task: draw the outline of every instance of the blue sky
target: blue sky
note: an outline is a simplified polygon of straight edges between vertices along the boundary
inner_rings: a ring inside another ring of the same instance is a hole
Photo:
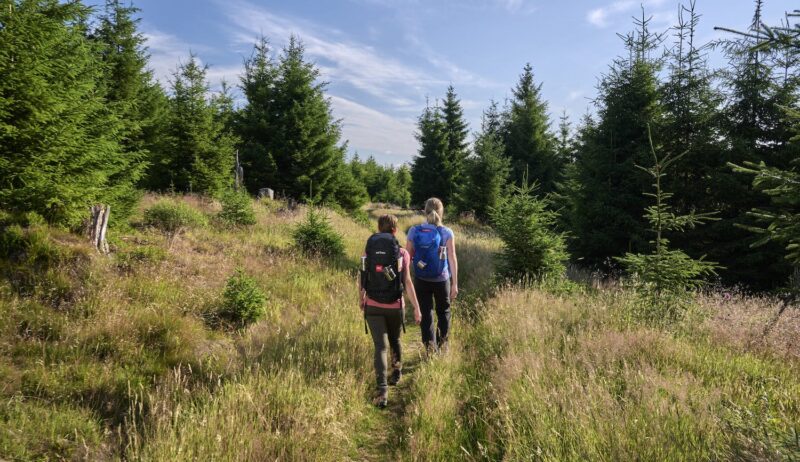
[[[349,140],[350,152],[375,156],[379,162],[394,165],[410,161],[418,148],[414,138],[415,120],[427,102],[443,96],[449,83],[454,85],[473,129],[478,129],[481,112],[492,98],[502,102],[509,94],[526,62],[531,63],[554,120],[565,110],[575,123],[590,107],[597,80],[615,56],[623,52],[618,34],[632,29],[631,16],[640,14],[640,4],[653,19],[653,30],[667,30],[677,19],[679,2],[674,0],[575,0],[567,1],[523,0],[291,0],[139,0],[133,3],[141,9],[142,31],[147,37],[153,71],[165,85],[178,63],[192,51],[209,67],[209,78],[215,88],[222,79],[237,84],[244,57],[248,57],[255,39],[263,33],[277,49],[283,46],[290,34],[297,34],[306,46],[307,56],[319,66],[326,81],[335,116],[342,119],[344,139]],[[697,11],[702,14],[698,36],[702,43],[720,36],[712,30],[715,25],[744,29],[752,18],[753,0],[697,0]],[[784,11],[798,7],[788,0],[766,0],[764,19],[769,25],[779,22]],[[718,52],[709,52],[709,61],[717,67],[725,63]]]

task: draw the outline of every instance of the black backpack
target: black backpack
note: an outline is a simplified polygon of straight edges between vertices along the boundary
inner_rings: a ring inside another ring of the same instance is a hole
[[[361,283],[367,294],[371,299],[381,303],[392,303],[401,298],[403,293],[403,275],[398,269],[398,261],[401,257],[399,243],[392,233],[376,233],[369,238],[366,245],[366,255],[361,270]]]

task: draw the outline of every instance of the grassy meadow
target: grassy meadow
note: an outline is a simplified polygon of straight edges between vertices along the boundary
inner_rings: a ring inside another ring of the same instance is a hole
[[[621,288],[595,289],[576,284],[533,287],[497,286],[493,281],[493,261],[500,244],[489,229],[468,221],[454,224],[459,252],[461,296],[455,305],[451,351],[428,360],[421,359],[418,329],[411,324],[402,339],[407,350],[402,384],[390,391],[390,407],[381,412],[368,403],[373,390],[372,345],[357,306],[357,261],[373,225],[327,210],[332,226],[345,237],[346,257],[330,260],[305,257],[294,248],[291,230],[306,217],[304,207],[292,210],[280,201],[255,202],[256,225],[231,229],[215,219],[219,203],[194,196],[176,197],[207,217],[206,225],[190,229],[169,243],[162,234],[141,224],[144,210],[163,198],[148,194],[129,223],[111,229],[112,256],[100,256],[80,237],[39,224],[4,230],[2,245],[8,257],[0,261],[0,460],[236,461],[241,460],[742,460],[800,460],[800,313],[792,307],[776,318],[779,302],[725,292],[701,295],[688,321],[667,331],[630,322],[631,295]],[[239,330],[216,317],[227,279],[241,267],[268,296],[263,320]],[[400,217],[401,243],[406,229],[422,219],[412,211],[391,210]],[[371,221],[386,210],[376,206],[368,211]]]

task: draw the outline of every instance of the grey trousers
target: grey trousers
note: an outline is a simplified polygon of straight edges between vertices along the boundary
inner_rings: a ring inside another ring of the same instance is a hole
[[[402,319],[403,309],[389,308],[381,308],[365,306],[365,317],[375,346],[374,360],[377,388],[382,391],[388,389],[387,378],[387,372],[389,364],[388,349],[392,349],[392,364],[396,367],[400,367],[402,356],[400,337],[402,326]]]

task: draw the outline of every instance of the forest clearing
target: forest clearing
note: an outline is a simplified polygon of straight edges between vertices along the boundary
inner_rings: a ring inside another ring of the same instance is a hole
[[[0,0],[0,461],[380,461],[800,461],[800,10],[770,10],[772,2],[685,1],[595,2],[586,11],[534,0],[415,1],[335,0],[335,6],[265,0],[141,0],[148,13],[122,0]],[[551,32],[555,24],[568,24],[576,33]],[[626,20],[631,32],[613,34]]]

